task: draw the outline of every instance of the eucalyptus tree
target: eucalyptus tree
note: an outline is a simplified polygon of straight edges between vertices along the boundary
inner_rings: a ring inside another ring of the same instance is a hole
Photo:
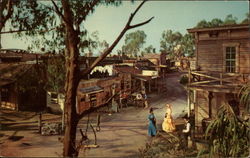
[[[193,57],[194,55],[195,46],[194,43],[194,38],[192,34],[186,33],[188,34],[183,35],[181,41],[181,52],[183,52],[179,55],[184,56]]]
[[[140,30],[136,30],[138,31],[132,32],[130,33],[125,36],[125,44],[122,48],[124,52],[131,57],[137,57],[139,52],[140,52],[140,50],[145,42],[146,36],[145,32]]]
[[[142,56],[146,54],[152,53],[156,53],[156,49],[151,45],[147,46],[149,47],[144,48],[144,49],[141,53]]]
[[[48,28],[52,27],[47,22],[53,19],[53,15],[51,16],[47,16],[51,11],[51,10],[44,6],[37,4],[39,3],[35,0],[0,0],[0,48],[2,48],[1,43],[1,36],[2,34],[13,33],[18,33],[25,32],[26,35],[33,35],[38,33],[46,32]]]
[[[181,46],[181,41],[183,36],[182,35],[180,32],[174,32],[171,30],[167,30],[163,32],[162,35],[160,43],[160,51],[164,53],[166,53],[172,57],[173,57],[176,55],[174,54],[176,50],[177,49]]]
[[[98,0],[86,1],[75,1],[63,0],[55,2],[52,0],[53,5],[56,12],[59,17],[64,28],[64,34],[65,50],[66,68],[65,97],[66,127],[64,139],[64,150],[63,155],[72,157],[73,156],[78,156],[81,143],[77,145],[76,142],[76,131],[79,120],[87,114],[95,110],[95,106],[81,113],[77,113],[76,108],[76,98],[77,88],[79,83],[81,79],[86,77],[96,65],[104,59],[113,49],[128,30],[141,26],[150,22],[153,18],[153,17],[143,22],[137,24],[131,25],[131,23],[135,15],[145,2],[144,0],[130,16],[124,28],[119,35],[114,41],[87,69],[80,71],[79,66],[78,60],[79,56],[79,51],[81,47],[86,48],[88,42],[86,41],[81,42],[80,35],[86,34],[86,30],[82,24],[87,20],[87,16],[93,13],[96,7],[103,4],[106,5],[115,4],[113,5],[118,5],[121,3],[118,1],[113,1],[109,0],[105,1]]]
[[[42,47],[46,51],[50,51],[52,50],[56,52],[63,51],[65,60],[65,84],[64,88],[65,94],[65,104],[64,108],[66,120],[66,126],[64,138],[64,144],[63,155],[71,157],[78,156],[82,141],[78,145],[76,142],[76,133],[78,123],[80,119],[97,108],[93,107],[81,113],[77,113],[76,106],[76,102],[77,88],[81,79],[86,78],[93,68],[109,54],[111,53],[113,49],[128,30],[139,27],[148,23],[153,19],[153,17],[143,22],[132,25],[131,23],[135,15],[146,1],[143,1],[129,17],[123,29],[111,45],[107,47],[96,60],[87,68],[80,71],[79,64],[79,58],[80,52],[84,52],[88,51],[90,44],[96,45],[96,41],[89,38],[88,33],[84,25],[89,15],[93,14],[96,8],[101,5],[113,5],[117,6],[121,4],[121,1],[109,0],[99,0],[79,1],[63,0],[57,1],[19,0],[21,1],[2,0],[1,3],[7,1],[8,5],[2,10],[10,10],[10,13],[5,14],[6,11],[3,11],[6,20],[0,24],[3,26],[9,18],[10,20],[10,30],[0,33],[11,33],[18,32],[18,36],[27,35],[32,37],[33,41],[31,45],[33,47]],[[14,5],[18,6],[16,8],[8,9]],[[2,20],[3,14],[2,13],[1,18]]]
[[[234,18],[232,14],[228,14],[230,15],[227,15],[223,22],[224,25],[230,25],[237,24],[237,19],[235,16]]]
[[[243,19],[241,23],[244,24],[249,24],[250,22],[250,13],[246,13],[245,16],[246,14],[246,18],[244,20]]]

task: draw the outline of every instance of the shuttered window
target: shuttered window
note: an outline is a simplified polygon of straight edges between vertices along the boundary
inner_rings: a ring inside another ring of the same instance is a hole
[[[235,73],[236,69],[236,48],[234,47],[226,47],[226,72],[231,73]]]

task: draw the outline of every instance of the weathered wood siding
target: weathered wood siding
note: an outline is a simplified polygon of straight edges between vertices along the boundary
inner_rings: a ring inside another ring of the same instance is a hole
[[[225,47],[228,46],[236,46],[236,72],[241,73],[250,73],[250,33],[248,29],[236,29],[232,30],[224,30],[216,31],[216,35],[213,35],[213,32],[209,31],[205,32],[199,32],[196,41],[197,41],[196,45],[197,53],[197,65],[201,70],[208,71],[214,71],[225,72]]]
[[[205,91],[197,91],[197,96],[196,101],[197,105],[195,107],[195,122],[196,126],[202,126],[202,120],[209,117],[209,106],[208,91],[204,90]],[[211,109],[212,115],[212,119],[215,119],[217,116],[220,106],[228,104],[229,101],[234,99],[238,101],[239,103],[239,101],[237,98],[237,94],[229,93],[223,93],[219,92],[221,93],[212,93],[213,97],[211,101],[211,105],[212,111]],[[244,111],[244,107],[241,105],[239,105],[239,109],[240,115],[243,115]]]
[[[207,118],[209,117],[208,112],[209,114],[208,101],[208,97],[207,99],[208,93],[205,91],[197,91],[197,96],[196,105],[198,106],[195,106],[195,122],[196,126],[200,126],[202,125],[201,122],[202,124],[202,119]]]
[[[104,104],[112,95],[112,88],[111,88],[113,84],[117,84],[116,85],[115,93],[118,93],[120,90],[120,84],[121,78],[119,77],[113,77],[115,78],[97,79],[85,80],[79,84],[79,88],[84,88],[94,86],[99,86],[103,88],[103,90],[104,91],[95,93],[97,92],[91,93],[95,95],[96,95],[96,105],[94,106],[99,106]],[[78,96],[78,101],[77,99],[78,105],[78,113],[80,113],[91,108],[90,94],[85,94],[78,91],[77,98]]]

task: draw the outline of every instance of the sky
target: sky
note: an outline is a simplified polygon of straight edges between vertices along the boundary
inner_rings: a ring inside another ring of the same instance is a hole
[[[177,1],[157,0],[153,0],[145,3],[133,19],[132,24],[140,23],[154,16],[154,19],[149,23],[145,25],[128,31],[128,33],[138,30],[143,30],[147,36],[145,45],[144,43],[144,48],[152,44],[158,52],[160,48],[160,41],[162,32],[169,29],[180,32],[183,34],[187,33],[186,29],[192,28],[200,21],[204,19],[208,21],[212,20],[214,18],[219,18],[224,20],[227,15],[232,14],[233,16],[238,18],[238,22],[241,22],[246,16],[245,14],[249,12],[249,2],[245,0],[246,1]],[[142,1],[136,1],[133,3],[124,0],[122,5],[118,7],[112,6],[101,6],[97,7],[94,13],[88,17],[84,25],[86,29],[90,32],[99,31],[99,40],[105,40],[111,45],[116,38],[122,30],[126,23],[130,15]],[[28,44],[29,40],[16,39],[10,34],[2,36],[2,45],[4,49],[12,48],[23,49],[27,49]],[[124,43],[125,35],[118,44],[113,51],[113,54],[117,49],[121,49],[121,47]]]

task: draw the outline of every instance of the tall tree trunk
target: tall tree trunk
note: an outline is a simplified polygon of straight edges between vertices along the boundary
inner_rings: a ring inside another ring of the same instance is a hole
[[[78,157],[78,151],[76,148],[76,139],[77,125],[80,119],[91,111],[91,110],[85,112],[81,114],[77,114],[76,109],[76,104],[77,88],[81,77],[84,77],[90,73],[92,69],[108,55],[113,49],[126,32],[127,30],[141,26],[150,22],[153,18],[141,23],[133,25],[130,25],[131,21],[132,21],[134,16],[141,7],[145,2],[144,0],[137,8],[134,13],[131,14],[127,23],[124,28],[120,34],[110,47],[97,59],[94,62],[91,66],[84,71],[82,71],[80,77],[80,72],[78,62],[79,51],[78,47],[79,41],[80,43],[79,34],[80,34],[79,27],[74,27],[77,29],[74,29],[73,14],[70,5],[69,0],[61,0],[62,4],[63,12],[63,16],[62,14],[54,2],[52,1],[58,13],[61,17],[64,22],[66,35],[65,41],[66,43],[66,49],[65,53],[66,63],[66,72],[65,95],[66,93],[65,100],[65,107],[66,126],[64,140],[64,145],[63,156],[68,157]],[[94,2],[92,8],[95,4]]]
[[[79,41],[75,39],[78,37],[74,30],[70,28],[66,27],[67,35],[67,44],[68,46],[66,52],[67,56],[66,67],[67,71],[66,78],[66,84],[65,91],[66,89],[65,106],[66,122],[66,126],[64,140],[64,151],[63,155],[71,157],[76,156],[75,143],[76,137],[77,125],[79,121],[78,116],[76,112],[76,102],[77,88],[79,80],[79,71],[77,63],[78,57],[78,50],[77,46],[78,42]]]
[[[0,49],[2,49],[2,45],[1,36],[2,38],[1,32],[0,35]],[[2,27],[0,25],[0,32],[2,31]],[[1,20],[1,16],[0,18]]]
[[[72,13],[70,9],[70,6],[67,0],[62,0],[62,6],[63,4],[65,22],[66,40],[66,49],[65,53],[66,59],[66,73],[65,94],[66,94],[65,99],[65,106],[66,126],[64,138],[64,145],[63,156],[68,157],[78,156],[78,154],[76,150],[76,139],[77,125],[79,121],[79,118],[76,111],[76,102],[77,88],[79,81],[79,67],[77,62],[78,62],[79,51],[78,46],[79,41],[78,32],[74,30],[72,18]]]

